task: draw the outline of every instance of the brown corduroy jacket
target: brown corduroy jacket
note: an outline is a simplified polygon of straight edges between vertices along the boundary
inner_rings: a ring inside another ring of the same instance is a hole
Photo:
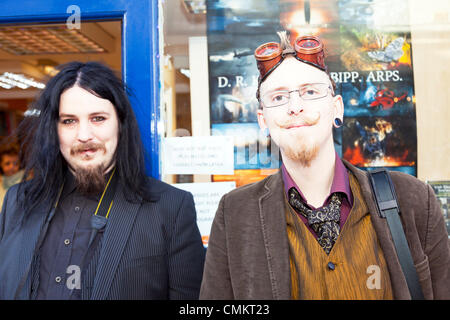
[[[291,299],[291,285],[288,242],[284,207],[285,203],[282,176],[279,172],[259,182],[233,190],[221,199],[212,227],[208,247],[200,295],[200,299]],[[409,175],[398,172],[391,172],[391,178],[395,186],[400,209],[402,222],[425,299],[450,299],[450,244],[439,204],[430,186]],[[366,172],[360,170],[344,160],[344,164],[357,178],[371,215],[371,219],[386,260],[395,299],[411,299],[407,284],[400,265],[386,220],[379,216]]]

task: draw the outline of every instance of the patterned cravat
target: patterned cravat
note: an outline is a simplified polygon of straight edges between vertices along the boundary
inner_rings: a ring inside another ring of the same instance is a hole
[[[327,254],[329,254],[339,235],[340,229],[339,223],[340,221],[340,209],[342,201],[342,193],[333,193],[329,204],[316,210],[313,210],[305,206],[298,191],[293,187],[289,189],[289,204],[307,219],[308,223],[318,236],[317,240]]]

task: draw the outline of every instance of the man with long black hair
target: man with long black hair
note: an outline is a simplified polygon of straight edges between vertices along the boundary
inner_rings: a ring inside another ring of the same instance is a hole
[[[0,299],[197,299],[202,275],[205,252],[196,222],[196,215],[192,195],[145,175],[143,150],[135,117],[126,93],[125,86],[111,70],[102,64],[73,62],[63,66],[55,77],[51,79],[35,104],[35,108],[18,129],[27,151],[24,182],[11,188],[6,195],[0,218]]]

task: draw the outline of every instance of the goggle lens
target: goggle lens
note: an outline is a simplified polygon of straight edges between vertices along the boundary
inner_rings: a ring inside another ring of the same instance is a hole
[[[326,70],[324,59],[323,45],[320,39],[314,36],[301,36],[296,39],[294,44],[295,56],[299,60],[312,65],[322,70]],[[261,81],[280,64],[283,57],[283,51],[280,44],[275,42],[270,42],[259,46],[255,51],[254,54],[257,61],[257,65],[260,73],[260,81]],[[292,50],[287,53],[294,53]]]
[[[296,52],[300,53],[309,54],[313,54],[322,51],[323,47],[323,46],[319,39],[315,37],[311,36],[303,36],[305,37],[300,37],[296,39],[295,44],[295,48]]]
[[[278,56],[282,53],[281,48],[279,43],[273,42],[269,42],[258,47],[255,51],[255,56],[258,61],[265,61],[270,60],[277,57]]]

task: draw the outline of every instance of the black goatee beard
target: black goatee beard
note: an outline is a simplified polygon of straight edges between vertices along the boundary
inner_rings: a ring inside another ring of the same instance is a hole
[[[95,195],[100,193],[105,189],[106,183],[105,166],[102,164],[91,168],[75,168],[74,172],[77,188],[80,193],[84,195]]]

